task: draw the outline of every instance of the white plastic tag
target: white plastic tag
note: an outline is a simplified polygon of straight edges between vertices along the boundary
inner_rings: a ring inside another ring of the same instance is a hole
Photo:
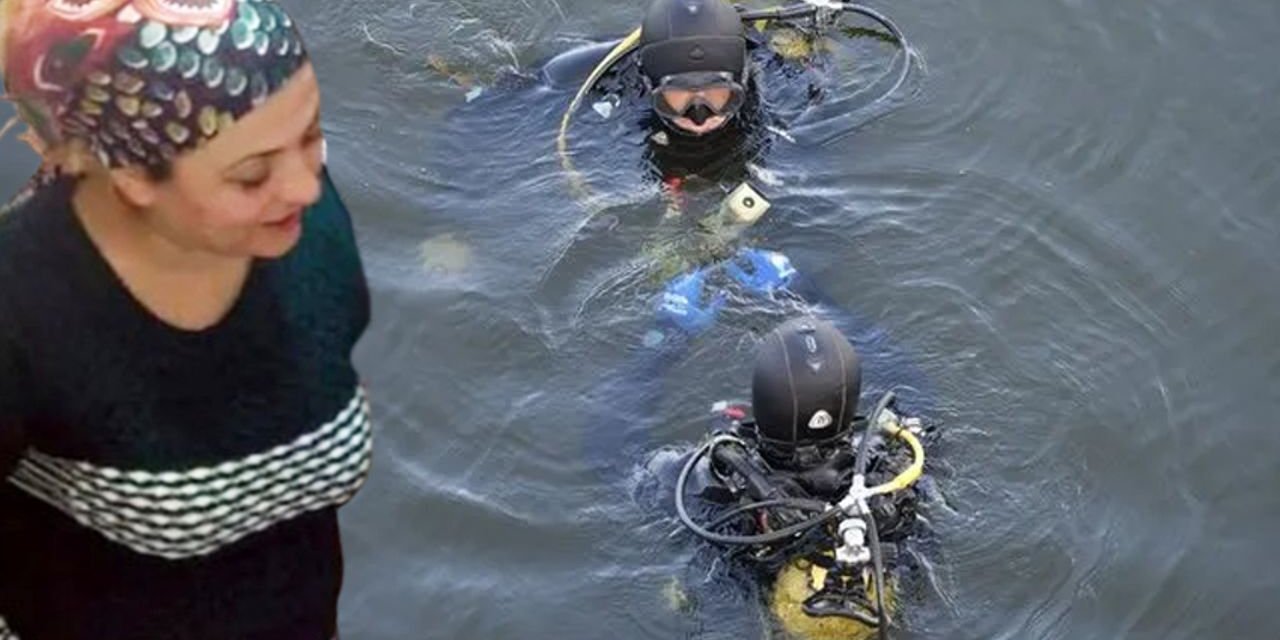
[[[735,219],[744,224],[753,224],[765,214],[772,205],[748,183],[744,182],[734,189],[725,200],[724,206]]]

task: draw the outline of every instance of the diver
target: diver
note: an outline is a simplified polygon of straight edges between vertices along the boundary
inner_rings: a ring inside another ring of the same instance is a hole
[[[899,413],[893,392],[885,393],[867,416],[858,412],[863,379],[860,358],[849,340],[831,323],[808,315],[784,322],[764,337],[756,352],[749,404],[722,402],[713,405],[713,427],[702,445],[677,457],[653,455],[646,468],[687,531],[732,551],[733,565],[752,576],[776,624],[795,637],[811,640],[887,637],[901,580],[913,564],[904,548],[923,528],[915,513],[921,498],[915,485],[923,471],[922,421]]]
[[[591,91],[600,93],[607,100],[626,95],[643,104],[638,108],[641,129],[650,133],[646,139],[646,157],[664,184],[672,187],[695,175],[714,181],[746,179],[746,164],[760,154],[768,143],[767,130],[761,123],[768,117],[760,108],[753,72],[752,49],[766,58],[768,49],[751,45],[739,11],[724,0],[654,0],[648,7],[641,26],[629,40],[606,43],[561,54],[541,69],[544,80],[553,86],[580,88],[580,97]],[[594,68],[600,68],[611,52],[629,51],[609,69],[613,72],[585,83]]]
[[[725,0],[653,0],[646,11],[641,27],[622,40],[602,43],[561,54],[542,67],[542,80],[553,87],[580,87],[563,118],[557,143],[563,165],[571,180],[580,181],[569,157],[567,137],[570,120],[589,94],[603,95],[609,112],[623,96],[648,102],[642,124],[652,134],[647,137],[648,157],[665,185],[677,187],[693,175],[715,182],[725,181],[740,182],[748,177],[747,167],[769,147],[773,133],[786,127],[764,108],[758,79],[765,68],[785,66],[808,53],[783,52],[770,45],[764,25],[796,25],[804,37],[815,39],[838,22],[843,11],[867,16],[885,27],[905,51],[907,46],[899,29],[883,15],[862,6],[838,2],[806,2],[793,6],[761,10],[741,10]],[[908,59],[887,96],[902,86],[910,66]],[[807,98],[822,92],[812,85],[804,93]]]
[[[703,137],[722,132],[742,107],[748,95],[747,88],[750,77],[745,29],[737,11],[724,0],[656,0],[650,5],[643,22],[638,52],[640,72],[652,101],[653,112],[673,131],[684,136]]]

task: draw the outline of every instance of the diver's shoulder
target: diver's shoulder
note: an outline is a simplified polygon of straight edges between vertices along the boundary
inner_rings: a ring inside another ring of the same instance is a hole
[[[554,56],[540,66],[540,73],[543,83],[553,88],[562,89],[578,89],[615,47],[623,40],[619,38],[595,42],[584,43]]]

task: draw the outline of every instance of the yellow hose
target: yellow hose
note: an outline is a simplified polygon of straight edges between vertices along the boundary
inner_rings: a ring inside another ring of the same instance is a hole
[[[580,106],[582,101],[599,80],[618,60],[636,47],[641,39],[641,29],[637,28],[615,46],[610,52],[595,68],[580,88],[562,117],[557,140],[557,151],[560,158],[562,168],[565,172],[575,193],[585,197],[587,190],[585,180],[573,165],[568,153],[568,141],[567,136],[572,117]]]
[[[913,455],[913,461],[911,465],[890,481],[872,488],[868,490],[868,496],[886,494],[902,490],[910,486],[920,478],[923,472],[924,460],[923,447],[915,435],[895,422],[891,422],[883,428],[890,434],[905,441],[911,447]]]

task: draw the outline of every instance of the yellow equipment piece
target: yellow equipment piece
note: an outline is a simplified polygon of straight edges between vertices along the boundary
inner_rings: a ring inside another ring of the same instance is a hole
[[[924,463],[924,455],[923,448],[917,437],[908,429],[901,426],[895,421],[886,424],[883,428],[887,433],[907,442],[913,452],[913,461],[911,465],[889,482],[875,487],[870,490],[869,495],[878,495],[890,493],[905,489],[915,483],[922,476]]]
[[[791,637],[801,640],[871,640],[876,637],[878,630],[857,620],[837,616],[812,617],[803,610],[803,602],[822,588],[827,574],[827,570],[804,559],[797,559],[786,565],[779,573],[776,579],[771,600],[771,612]],[[885,605],[890,618],[896,609],[896,592],[894,582],[890,576],[886,576],[885,587]],[[869,574],[864,579],[869,601],[876,602],[874,585]]]
[[[802,640],[871,640],[877,636],[878,630],[857,620],[841,617],[812,617],[803,610],[804,601],[822,589],[828,570],[802,558],[791,561],[779,573],[774,584],[770,609],[789,635]],[[891,481],[869,489],[869,496],[892,493],[909,487],[919,479],[923,472],[924,458],[923,448],[916,435],[893,420],[883,425],[882,429],[889,434],[906,442],[912,450],[914,461]],[[892,576],[885,575],[885,601],[887,617],[892,618],[897,606],[895,585]],[[864,585],[869,602],[876,602],[874,582],[868,573],[864,578]]]

